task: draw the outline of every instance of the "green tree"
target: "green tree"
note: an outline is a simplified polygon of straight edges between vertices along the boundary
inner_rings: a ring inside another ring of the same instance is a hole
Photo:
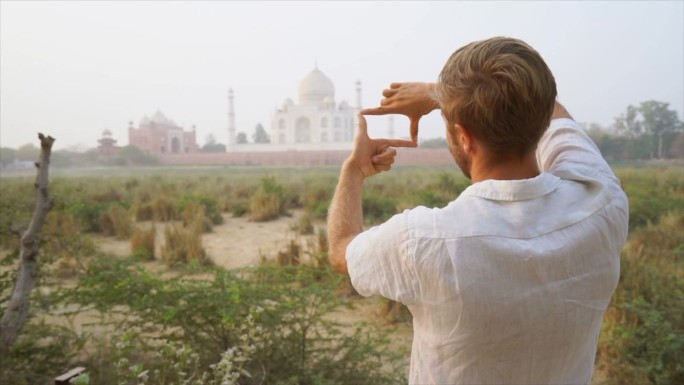
[[[236,143],[239,144],[244,144],[248,143],[246,134],[243,132],[239,132],[236,137]]]
[[[148,165],[155,164],[159,161],[155,157],[144,152],[137,147],[132,145],[128,145],[121,148],[115,163],[120,164]]]
[[[270,143],[270,139],[264,128],[261,123],[258,123],[256,127],[255,128],[255,132],[253,135],[253,139],[254,143]]]
[[[217,142],[216,137],[212,134],[208,134],[205,140],[205,143],[200,150],[201,152],[210,153],[225,152],[227,147],[223,144]]]
[[[616,129],[621,132],[625,132],[628,136],[633,137],[640,136],[643,132],[641,123],[638,119],[638,108],[632,105],[629,105],[625,113],[620,114],[616,119],[614,124]]]
[[[669,108],[669,103],[651,100],[642,102],[638,107],[632,105],[628,106],[626,112],[617,117],[615,122],[615,126],[619,131],[626,132],[628,136],[633,138],[645,136],[650,137],[649,146],[650,157],[661,159],[668,155],[664,144],[673,139],[682,129],[683,125],[679,119],[676,111]]]
[[[16,152],[17,152],[15,149],[7,147],[4,147],[0,148],[0,166],[4,167],[14,162],[17,156]]]
[[[16,151],[17,160],[24,161],[38,161],[39,154],[41,150],[33,144],[29,143],[19,147]]]
[[[651,100],[651,101],[642,102],[639,109],[643,118],[644,131],[652,136],[654,150],[657,158],[662,159],[664,154],[663,145],[665,137],[672,133],[680,131],[682,127],[682,122],[678,120],[677,112],[668,108],[669,103],[665,103]]]

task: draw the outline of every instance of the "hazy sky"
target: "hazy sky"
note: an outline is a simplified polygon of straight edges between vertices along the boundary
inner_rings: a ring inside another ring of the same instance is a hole
[[[539,51],[555,74],[560,98],[577,120],[607,125],[630,104],[652,99],[670,103],[681,119],[684,108],[684,2],[591,1],[571,2],[394,2],[186,2],[174,1],[16,2],[0,1],[0,146],[17,147],[28,142],[37,143],[37,131],[57,137],[56,149],[79,144],[93,148],[104,129],[109,128],[121,145],[127,144],[128,121],[138,122],[158,109],[186,128],[196,125],[200,146],[210,132],[224,144],[227,137],[227,91],[230,86],[235,92],[237,130],[251,135],[257,122],[269,129],[271,112],[288,96],[296,100],[299,81],[317,65],[336,85],[336,101],[346,100],[354,105],[354,81],[362,80],[364,107],[378,104],[382,90],[393,81],[435,81],[443,64],[454,50],[471,41],[501,35],[524,39]],[[440,115],[432,113],[421,126],[422,138],[445,136]],[[386,117],[370,118],[371,135],[381,136],[386,130]],[[404,118],[395,119],[395,132],[402,133]]]

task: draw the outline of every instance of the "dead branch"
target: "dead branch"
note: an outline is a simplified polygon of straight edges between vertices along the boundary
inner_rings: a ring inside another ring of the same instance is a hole
[[[19,256],[20,260],[14,288],[6,309],[0,322],[0,357],[5,356],[15,341],[27,320],[29,312],[30,296],[38,269],[38,260],[41,232],[48,213],[53,205],[53,199],[49,196],[48,185],[48,171],[52,146],[55,139],[50,136],[46,137],[42,134],[38,134],[41,144],[40,161],[36,163],[37,175],[35,184],[36,192],[36,203],[31,222],[21,238],[20,252]]]

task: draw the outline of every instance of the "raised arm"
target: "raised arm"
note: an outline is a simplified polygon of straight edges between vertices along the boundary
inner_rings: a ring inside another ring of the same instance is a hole
[[[361,111],[361,115],[374,115],[401,114],[407,116],[410,121],[410,132],[412,141],[417,142],[419,119],[436,109],[440,109],[436,94],[436,83],[426,83],[412,82],[410,83],[392,83],[389,89],[384,89],[383,94],[384,98],[381,101],[379,107],[365,109]]]
[[[414,142],[395,139],[372,139],[368,136],[365,118],[360,115],[358,132],[355,139],[354,149],[351,155],[343,164],[337,187],[329,208],[327,225],[329,245],[329,255],[332,265],[337,271],[347,274],[346,250],[349,244],[363,229],[362,196],[362,182],[366,178],[390,169],[397,152],[394,147],[416,147]]]
[[[538,164],[541,170],[553,172],[569,167],[581,166],[598,171],[616,181],[615,176],[607,163],[602,156],[599,149],[583,129],[572,117],[563,105],[556,101],[550,125],[538,144],[536,155]]]

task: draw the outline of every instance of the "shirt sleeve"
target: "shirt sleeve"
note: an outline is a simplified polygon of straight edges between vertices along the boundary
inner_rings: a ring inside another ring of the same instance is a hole
[[[540,140],[536,154],[539,167],[544,172],[556,173],[579,167],[592,170],[612,180],[617,181],[612,171],[595,144],[578,123],[571,119],[562,118],[552,120],[550,126]]]
[[[347,265],[352,284],[359,294],[364,296],[379,295],[406,304],[413,302],[416,297],[415,288],[415,275],[413,266],[408,255],[408,238],[407,221],[408,211],[391,217],[391,219],[356,236],[348,246],[346,252]]]

